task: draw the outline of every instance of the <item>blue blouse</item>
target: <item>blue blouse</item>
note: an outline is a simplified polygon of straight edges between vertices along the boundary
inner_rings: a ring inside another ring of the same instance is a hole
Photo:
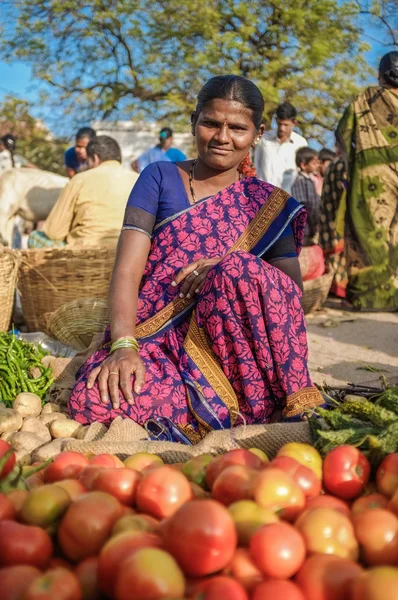
[[[173,162],[160,161],[149,165],[142,171],[130,194],[127,204],[123,227],[125,229],[133,229],[141,231],[151,237],[154,227],[168,218],[173,216],[191,206],[178,168]],[[296,257],[295,245],[292,226],[290,223],[279,239],[263,258],[267,260],[275,260],[281,258]]]

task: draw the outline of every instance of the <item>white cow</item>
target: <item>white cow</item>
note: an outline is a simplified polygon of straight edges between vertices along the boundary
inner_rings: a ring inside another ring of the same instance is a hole
[[[0,178],[0,242],[11,247],[16,216],[21,217],[26,220],[36,222],[46,219],[64,187],[69,180],[68,178],[46,171],[30,168],[15,168],[5,172]]]

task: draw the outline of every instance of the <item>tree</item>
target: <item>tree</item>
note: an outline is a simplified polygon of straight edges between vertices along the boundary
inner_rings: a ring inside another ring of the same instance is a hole
[[[67,146],[65,140],[54,137],[42,123],[31,115],[31,107],[29,102],[10,96],[6,96],[4,100],[0,105],[0,136],[10,132],[17,137],[17,147],[16,152],[25,158],[39,168],[47,170],[65,175],[64,158],[64,152]]]
[[[35,76],[46,82],[59,102],[70,112],[78,111],[80,118],[141,117],[185,123],[195,104],[196,93],[205,80],[214,74],[225,73],[243,74],[256,82],[263,92],[266,102],[265,120],[269,123],[278,102],[285,98],[296,105],[302,118],[302,128],[305,134],[321,138],[326,131],[333,129],[344,107],[358,91],[358,86],[370,71],[363,58],[365,47],[361,42],[358,24],[359,9],[356,0],[210,0],[198,4],[195,0],[163,0],[15,0],[8,19],[15,19],[15,26],[9,28],[10,34],[4,33],[0,50],[3,57],[11,59],[19,58],[32,64]]]
[[[361,14],[370,19],[371,24],[375,26],[378,36],[374,41],[376,41],[383,46],[387,47],[392,46],[398,47],[398,5],[397,0],[357,0],[359,8]]]

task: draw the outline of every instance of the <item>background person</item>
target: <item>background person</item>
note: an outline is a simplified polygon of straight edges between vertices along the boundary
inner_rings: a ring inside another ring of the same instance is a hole
[[[298,149],[307,145],[306,139],[294,131],[297,124],[297,113],[295,107],[288,102],[284,102],[277,107],[276,112],[276,117],[277,129],[268,131],[264,133],[254,153],[254,162],[258,177],[264,181],[281,188],[290,193],[292,185],[297,174],[295,158]]]
[[[347,298],[357,310],[398,310],[398,105],[398,50],[384,55],[379,64],[379,85],[369,87],[350,104],[339,124],[336,134],[347,161],[348,187],[345,226],[345,249],[348,274]]]
[[[137,170],[140,174],[149,164],[160,161],[180,162],[185,160],[186,158],[185,154],[180,150],[172,147],[173,141],[173,131],[168,127],[164,127],[159,134],[159,144],[145,152],[132,164],[133,168]]]
[[[72,245],[93,245],[116,244],[120,232],[126,201],[138,177],[136,173],[123,168],[121,164],[121,151],[119,145],[113,138],[104,135],[95,137],[87,146],[87,158],[89,170],[74,176],[64,189],[44,225],[43,231],[34,231],[29,238],[29,247],[38,247]]]
[[[83,127],[78,130],[75,141],[75,145],[67,150],[65,153],[65,164],[68,177],[71,178],[77,173],[84,171],[88,168],[87,161],[87,147],[90,141],[92,141],[96,136],[95,130],[89,127]]]

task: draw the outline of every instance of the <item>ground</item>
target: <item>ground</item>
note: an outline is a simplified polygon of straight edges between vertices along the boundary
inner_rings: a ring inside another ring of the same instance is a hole
[[[358,384],[377,382],[383,373],[387,379],[398,381],[398,313],[363,313],[349,312],[332,308],[325,308],[320,312],[307,316],[309,348],[309,366],[314,383],[321,384],[325,383],[333,385],[341,386],[351,382]],[[369,367],[373,368],[377,372],[371,371]]]

